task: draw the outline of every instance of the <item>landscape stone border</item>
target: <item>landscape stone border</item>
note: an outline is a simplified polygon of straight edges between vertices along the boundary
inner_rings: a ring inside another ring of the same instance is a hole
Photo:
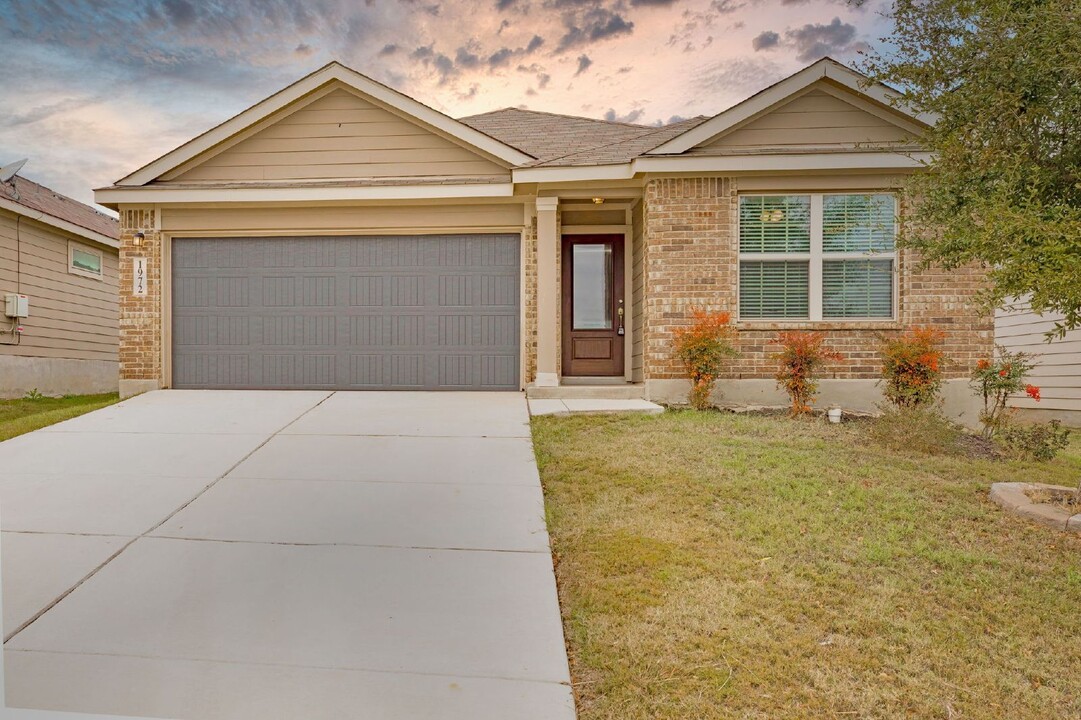
[[[1074,488],[1039,483],[1005,482],[992,484],[990,493],[991,499],[1010,512],[1035,520],[1043,524],[1065,531],[1081,533],[1081,513],[1073,514],[1066,510],[1054,505],[1042,503],[1034,503],[1026,493],[1035,490],[1056,490],[1074,493]]]

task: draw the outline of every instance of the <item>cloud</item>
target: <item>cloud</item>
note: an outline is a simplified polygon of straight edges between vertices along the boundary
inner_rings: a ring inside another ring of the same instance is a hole
[[[163,6],[170,20],[178,27],[190,27],[195,23],[197,16],[194,6],[186,0],[164,0]]]
[[[378,53],[378,57],[388,57],[396,54],[400,50],[400,46],[393,43],[389,43],[384,45],[382,49]]]
[[[614,109],[610,108],[603,116],[606,121],[633,124],[644,114],[644,110],[640,108],[635,109],[624,115],[618,115]]]
[[[774,48],[780,44],[780,35],[776,32],[767,30],[762,32],[752,39],[752,47],[755,52]]]
[[[481,63],[480,57],[465,47],[459,47],[456,52],[455,59],[455,63],[459,68],[472,69],[479,67]]]
[[[294,54],[301,57],[306,57],[312,55],[314,51],[311,45],[304,43],[299,43],[294,50]]]
[[[694,88],[707,97],[722,94],[734,99],[742,99],[780,79],[784,74],[780,67],[773,61],[765,59],[738,58],[722,61],[699,68],[695,72]]]
[[[549,0],[552,6],[565,8],[562,15],[564,31],[556,48],[557,54],[623,35],[629,35],[633,32],[634,24],[619,13],[602,6],[591,0]]]
[[[839,17],[835,17],[829,24],[807,24],[799,28],[786,30],[785,38],[797,51],[796,59],[802,62],[811,62],[827,55],[844,53],[856,49],[857,28],[851,24],[842,22]]]
[[[860,10],[864,9],[867,0],[826,0],[835,4],[844,5],[848,7]],[[781,4],[789,6],[804,5],[809,4],[815,0],[781,0]]]
[[[585,54],[579,56],[577,62],[577,71],[573,74],[577,77],[587,70],[594,62]]]

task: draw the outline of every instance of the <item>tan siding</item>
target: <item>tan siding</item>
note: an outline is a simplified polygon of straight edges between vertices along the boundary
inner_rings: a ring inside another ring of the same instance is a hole
[[[117,288],[118,262],[116,252],[87,242],[24,217],[18,224],[18,243],[16,237],[16,217],[3,211],[0,215],[0,293],[17,291],[30,296],[30,316],[22,324],[26,331],[19,345],[0,345],[0,354],[8,355],[97,360],[116,360],[118,343],[118,309]],[[103,250],[104,278],[99,280],[68,273],[68,248],[69,240]],[[8,327],[7,319],[2,318],[0,325]]]
[[[452,176],[509,176],[508,170],[478,154],[349,92],[335,90],[174,178],[181,181],[242,180],[287,180],[292,179]]]
[[[186,232],[222,232],[226,233],[271,232],[279,235],[294,232],[324,232],[340,234],[359,232],[429,231],[434,232],[502,227],[520,229],[522,225],[523,209],[520,203],[507,204],[415,206],[325,207],[214,208],[164,209],[162,213],[162,230],[174,234]]]
[[[900,127],[829,94],[821,90],[812,91],[692,151],[707,154],[712,149],[728,149],[738,147],[767,147],[852,145],[862,143],[903,143],[911,140],[912,136]]]
[[[1081,411],[1081,329],[1068,332],[1065,337],[1048,342],[1045,333],[1053,329],[1056,321],[1062,318],[1058,315],[1040,316],[1030,310],[1026,304],[1020,302],[1014,311],[1000,311],[996,314],[995,327],[995,342],[1013,352],[1020,351],[1036,355],[1037,366],[1029,376],[1031,382],[1041,387],[1041,402],[1036,402],[1024,396],[1012,398],[1009,404],[1014,407],[1045,411]],[[1075,421],[1081,418],[1080,414],[1074,417]]]

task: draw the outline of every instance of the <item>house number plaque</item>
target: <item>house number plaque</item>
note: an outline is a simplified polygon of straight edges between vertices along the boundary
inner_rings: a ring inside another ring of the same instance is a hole
[[[147,297],[147,257],[132,257],[133,267],[133,285],[132,292],[135,297]]]

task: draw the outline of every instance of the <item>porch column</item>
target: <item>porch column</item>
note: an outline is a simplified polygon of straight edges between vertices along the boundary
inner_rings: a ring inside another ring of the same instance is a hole
[[[558,205],[558,197],[538,197],[536,201],[537,215],[537,370],[535,385],[542,387],[558,387],[559,379],[557,368],[558,344],[557,310],[559,301],[557,291],[557,254],[558,244],[556,212]]]

